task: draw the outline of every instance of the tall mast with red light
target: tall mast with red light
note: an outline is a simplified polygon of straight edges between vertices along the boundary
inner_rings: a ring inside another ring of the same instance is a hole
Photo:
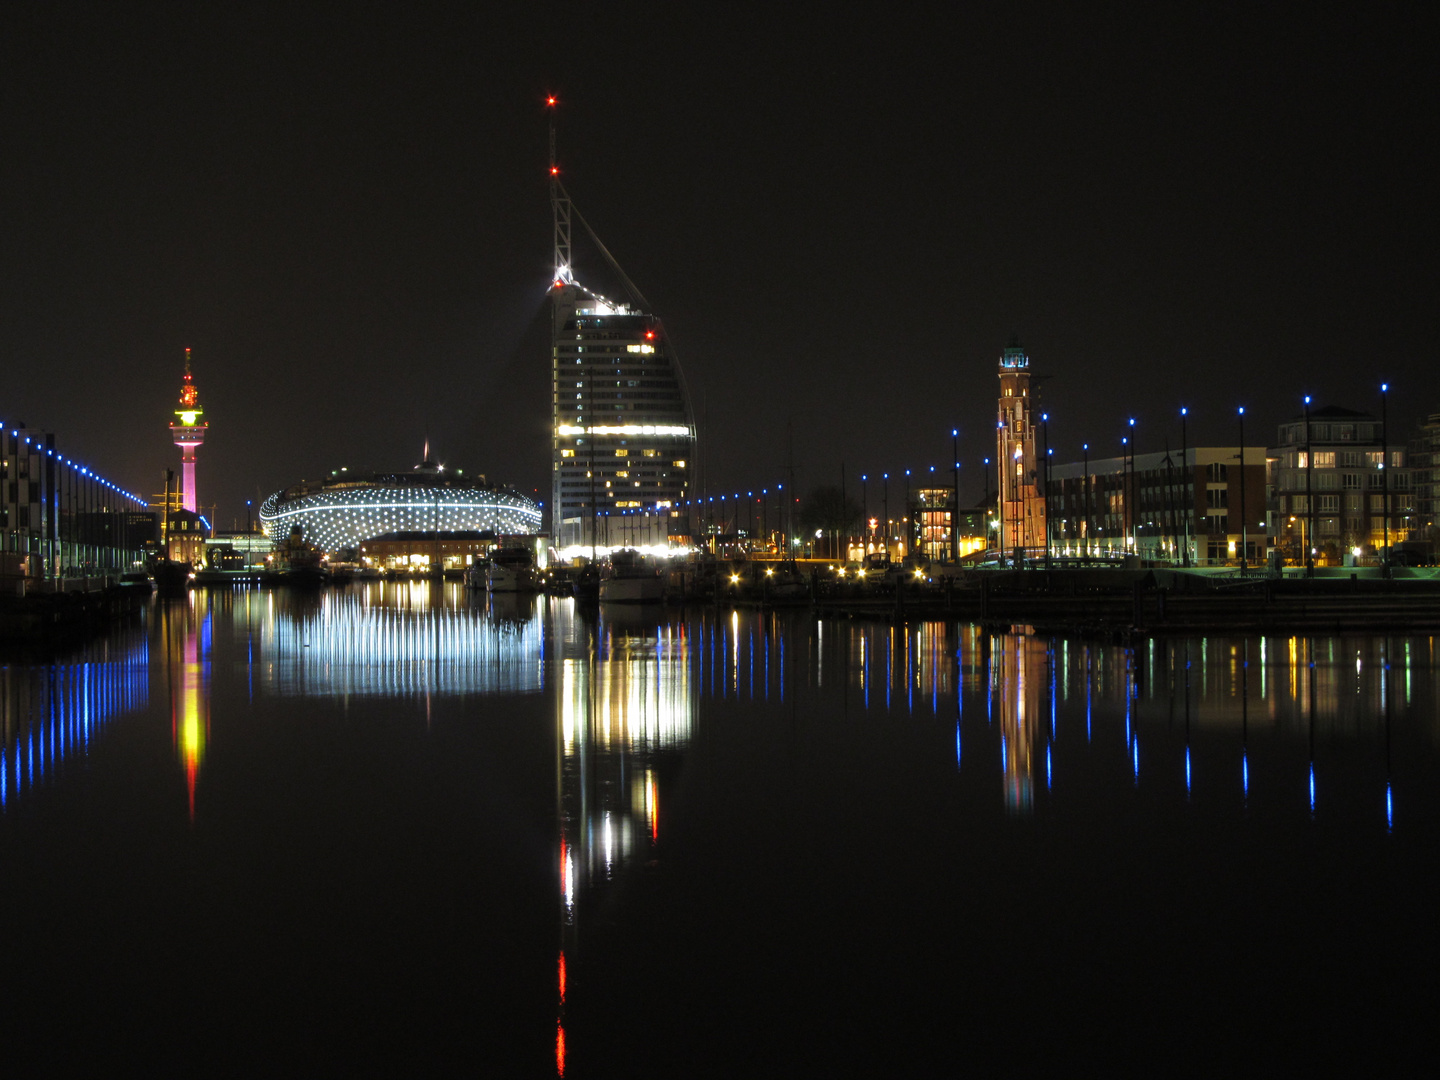
[[[179,402],[180,407],[174,411],[176,419],[169,424],[174,442],[182,451],[182,505],[185,510],[198,513],[195,473],[196,448],[203,443],[208,425],[203,419],[203,410],[199,403],[198,390],[194,384],[191,371],[191,349],[187,347],[185,351],[185,367]]]
[[[556,147],[556,130],[555,119],[557,104],[555,96],[549,95],[546,103],[549,114],[549,169],[554,238],[554,258],[553,281],[557,287],[572,282],[571,225],[571,202],[560,181]]]

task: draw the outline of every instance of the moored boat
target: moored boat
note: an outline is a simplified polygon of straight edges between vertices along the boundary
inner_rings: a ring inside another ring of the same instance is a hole
[[[118,580],[118,587],[122,590],[143,596],[149,596],[154,592],[155,582],[145,570],[134,570],[122,573]]]
[[[598,566],[592,562],[580,568],[574,575],[570,583],[572,594],[579,602],[592,604],[598,602],[600,593],[601,574]]]
[[[537,592],[541,585],[534,552],[528,547],[508,547],[493,550],[490,555],[486,578],[486,586],[489,592]]]
[[[664,580],[661,576],[655,559],[632,549],[623,549],[612,553],[600,580],[599,599],[601,603],[658,603],[664,600]]]

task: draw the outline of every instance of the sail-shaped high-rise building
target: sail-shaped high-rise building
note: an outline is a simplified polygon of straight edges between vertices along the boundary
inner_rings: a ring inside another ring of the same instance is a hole
[[[552,544],[563,554],[607,548],[678,546],[688,543],[688,511],[696,434],[693,413],[678,360],[662,322],[573,207],[559,177],[551,125],[551,191],[555,238],[555,267],[552,285]],[[578,220],[598,251],[630,296],[624,303],[606,298],[577,281],[571,256],[571,218]]]

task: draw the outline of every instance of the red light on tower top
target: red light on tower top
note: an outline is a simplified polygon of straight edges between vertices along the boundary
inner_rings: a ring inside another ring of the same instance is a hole
[[[553,95],[548,95],[546,101],[547,106],[552,107],[557,104],[557,98]]]

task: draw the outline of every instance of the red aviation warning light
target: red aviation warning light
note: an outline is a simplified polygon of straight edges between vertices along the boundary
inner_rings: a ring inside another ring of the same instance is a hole
[[[557,105],[557,98],[553,95],[547,95],[546,104],[549,107],[553,107]]]
[[[559,171],[558,166],[552,165],[550,168],[550,174],[553,176],[558,176]]]
[[[645,337],[649,340],[653,340],[654,336],[655,336],[653,330],[646,330]]]

